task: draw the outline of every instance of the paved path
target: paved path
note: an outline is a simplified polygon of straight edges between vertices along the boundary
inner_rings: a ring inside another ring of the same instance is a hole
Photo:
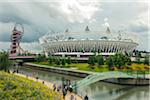
[[[61,96],[62,100],[71,100],[70,98],[71,98],[71,95],[75,98],[73,99],[72,100],[83,100],[81,97],[73,93],[68,92],[66,96],[65,95],[65,99],[63,99],[62,92],[60,92],[60,94],[62,97]],[[48,87],[53,90],[53,84],[52,83],[39,79],[38,78],[38,82],[42,83],[44,81],[44,84]],[[27,78],[34,81],[37,81],[37,79],[33,77],[27,76],[23,74],[17,73],[13,73],[16,75]]]
[[[67,71],[75,72],[89,74],[95,74],[99,72],[97,72],[85,71],[76,69],[66,68],[60,68],[47,65],[36,64],[32,63],[24,63],[25,65],[29,65],[35,67],[41,67],[54,69],[58,70]]]
[[[148,75],[145,75],[145,77],[150,79],[150,74],[146,74]]]

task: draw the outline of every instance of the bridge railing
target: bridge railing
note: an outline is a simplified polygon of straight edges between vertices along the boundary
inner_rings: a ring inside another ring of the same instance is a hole
[[[72,84],[72,86],[71,84],[72,88],[79,87],[77,88],[81,87],[91,84],[98,81],[107,79],[112,78],[123,78],[121,77],[126,78],[135,78],[135,76],[130,75],[126,73],[118,71],[111,71],[113,72],[108,72],[98,73],[90,75],[85,78],[84,79]]]

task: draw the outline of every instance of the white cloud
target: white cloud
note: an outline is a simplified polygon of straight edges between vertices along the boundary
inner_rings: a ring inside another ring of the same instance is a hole
[[[76,21],[81,23],[85,21],[83,20],[90,20],[94,15],[97,11],[100,11],[100,2],[95,3],[95,2],[84,1],[83,3],[83,1],[75,0],[62,0],[62,2],[58,2],[59,8],[58,6],[59,11],[63,13],[64,15],[65,13],[65,17],[70,21],[68,22],[76,22]],[[99,6],[96,5],[99,4]],[[98,1],[100,0],[95,0]]]
[[[148,31],[148,28],[150,28],[150,26],[148,26],[148,11],[142,13],[140,13],[138,17],[137,15],[137,18],[135,20],[130,22],[130,24],[129,28],[133,31],[137,32],[141,32]]]
[[[104,23],[101,25],[106,28],[106,27],[110,27],[110,25],[108,21],[108,18],[104,18]]]
[[[88,22],[91,23],[95,23],[96,21],[96,19],[92,19]]]

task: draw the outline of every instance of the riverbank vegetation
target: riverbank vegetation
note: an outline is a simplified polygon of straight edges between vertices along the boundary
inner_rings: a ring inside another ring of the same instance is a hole
[[[46,62],[31,62],[35,64],[46,65],[55,67],[64,68],[69,68],[81,70],[88,71],[100,72],[109,71],[106,65],[100,66],[102,67],[97,66],[97,64],[93,65],[95,66],[89,67],[89,64],[85,63],[74,63],[62,65],[53,64],[49,64],[49,63],[45,61]]]
[[[9,72],[9,68],[11,67],[12,61],[9,60],[9,56],[8,52],[2,51],[4,52],[0,52],[0,70],[4,70],[5,72]]]
[[[11,74],[1,71],[0,72],[0,100],[61,100],[61,97],[58,93],[54,92],[47,87],[41,83],[35,82],[31,80],[29,80],[25,78]]]
[[[126,55],[119,53],[118,53],[112,56],[107,57],[99,56],[91,56],[89,57],[87,62],[85,63],[81,63],[76,60],[71,60],[71,58],[70,57],[66,58],[51,56],[48,58],[44,58],[46,57],[39,55],[41,56],[37,57],[37,61],[32,63],[34,63],[37,64],[53,66],[53,67],[68,68],[72,68],[80,70],[88,71],[99,72],[103,72],[111,70],[111,71],[114,70],[118,70],[123,71],[130,70],[134,71],[138,70],[145,71],[149,71],[150,67],[148,64],[148,60],[147,59],[149,58],[145,58],[144,62],[142,63],[144,64],[141,64],[135,63],[131,61],[130,57],[129,57]]]

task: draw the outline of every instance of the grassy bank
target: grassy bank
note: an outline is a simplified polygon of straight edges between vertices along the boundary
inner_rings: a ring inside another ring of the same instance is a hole
[[[0,71],[0,100],[60,100],[60,95],[55,92],[54,92],[47,87],[42,84],[43,83],[38,83],[31,80],[11,74],[10,74]]]
[[[64,68],[74,68],[80,70],[88,71],[97,72],[102,72],[109,71],[108,67],[105,65],[98,66],[96,63],[94,66],[90,66],[89,64],[85,63],[75,63],[62,65],[50,64],[47,62],[31,62],[35,64],[46,65],[55,67]]]
[[[93,66],[88,65],[90,64],[84,63],[74,63],[62,65],[50,64],[47,62],[33,62],[31,63],[42,65],[46,65],[55,67],[64,68],[72,68],[85,71],[100,72],[104,72],[109,71],[109,69],[107,65],[102,65],[100,66],[96,64]],[[121,71],[128,72],[129,70],[133,72],[134,73],[136,73],[136,69],[137,70],[145,71],[147,75],[148,74],[150,73],[149,68],[150,70],[150,66],[142,64],[136,64],[135,63],[131,64],[131,65],[127,67],[128,66],[125,66],[121,69],[116,68],[118,67],[114,67],[114,70],[117,71]]]

